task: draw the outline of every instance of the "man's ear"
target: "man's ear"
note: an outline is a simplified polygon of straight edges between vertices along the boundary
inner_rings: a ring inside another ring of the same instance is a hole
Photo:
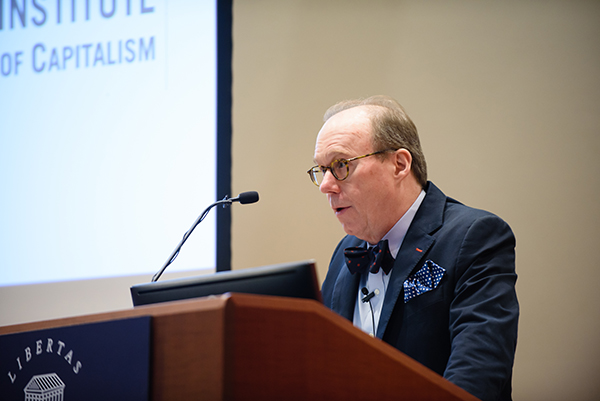
[[[395,169],[394,174],[399,178],[403,179],[411,173],[412,167],[412,155],[407,149],[401,148],[394,152],[393,157]]]

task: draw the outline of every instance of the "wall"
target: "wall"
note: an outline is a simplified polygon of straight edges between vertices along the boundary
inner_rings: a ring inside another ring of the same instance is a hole
[[[518,294],[521,305],[520,335],[514,371],[514,400],[591,400],[600,398],[599,368],[600,292],[595,289],[600,278],[592,250],[599,244],[600,154],[600,1],[453,1],[403,1],[239,0],[234,4],[233,165],[233,193],[256,189],[262,198],[258,204],[233,208],[233,267],[240,268],[314,258],[318,263],[320,279],[324,277],[331,252],[343,234],[324,197],[304,173],[311,166],[315,140],[324,110],[338,100],[382,93],[392,95],[404,105],[418,127],[429,166],[430,179],[449,195],[467,204],[495,212],[510,223],[517,237]]]

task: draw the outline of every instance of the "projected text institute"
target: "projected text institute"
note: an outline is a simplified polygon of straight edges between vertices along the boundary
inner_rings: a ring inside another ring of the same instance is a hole
[[[80,2],[75,0],[67,1],[56,0],[56,2],[48,2],[37,0],[0,0],[0,32],[7,27],[12,30],[19,27],[24,28],[30,23],[37,27],[41,27],[50,22],[60,25],[64,22],[90,21],[96,19],[110,19],[120,15],[130,17],[139,13],[139,15],[154,13],[155,7],[151,5],[149,0],[122,0],[124,4],[115,0],[97,0],[90,4],[90,0]]]

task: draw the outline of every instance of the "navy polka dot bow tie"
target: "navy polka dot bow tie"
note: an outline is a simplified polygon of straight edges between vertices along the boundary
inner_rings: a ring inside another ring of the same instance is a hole
[[[368,271],[372,273],[377,273],[380,268],[388,275],[393,266],[394,260],[390,253],[387,240],[381,240],[376,246],[367,248],[356,247],[346,248],[344,252],[346,263],[348,268],[352,274]]]

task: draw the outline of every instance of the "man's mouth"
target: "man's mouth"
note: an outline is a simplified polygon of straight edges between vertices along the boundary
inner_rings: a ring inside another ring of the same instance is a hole
[[[342,212],[347,209],[349,208],[347,207],[336,207],[335,206],[334,211],[336,215]]]

